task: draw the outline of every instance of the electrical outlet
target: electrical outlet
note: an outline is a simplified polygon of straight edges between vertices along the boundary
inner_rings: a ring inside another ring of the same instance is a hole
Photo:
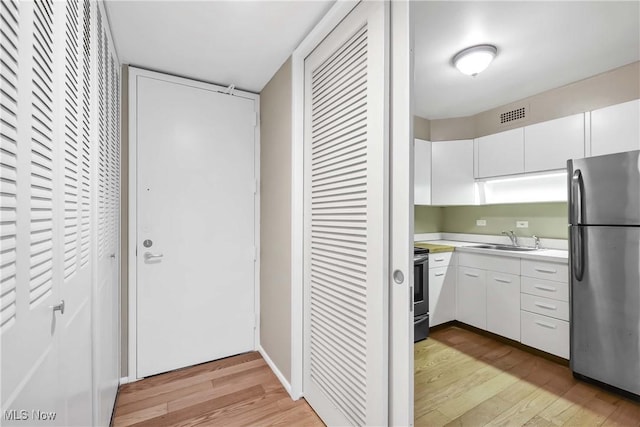
[[[480,219],[476,220],[476,226],[481,226],[483,227],[487,225],[487,221],[483,219]]]
[[[519,228],[528,228],[529,224],[528,225],[528,221],[516,221],[516,227]]]

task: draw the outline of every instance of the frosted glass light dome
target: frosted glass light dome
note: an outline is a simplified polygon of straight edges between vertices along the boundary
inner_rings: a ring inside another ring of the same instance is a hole
[[[474,76],[486,69],[496,56],[497,52],[497,48],[492,45],[477,45],[463,50],[456,54],[453,59],[453,63],[459,71],[466,75]]]

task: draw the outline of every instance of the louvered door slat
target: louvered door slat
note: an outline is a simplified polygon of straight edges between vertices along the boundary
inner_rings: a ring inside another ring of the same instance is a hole
[[[4,333],[15,321],[16,307],[16,275],[17,221],[17,145],[18,135],[17,131],[18,113],[18,49],[19,41],[18,36],[19,10],[17,4],[12,1],[3,1],[0,5],[2,27],[0,31],[0,110],[0,190],[2,208],[2,220],[0,224],[0,251],[2,255],[0,261],[0,332]]]
[[[53,13],[51,1],[41,0],[34,3],[34,33],[32,79],[31,162],[31,228],[30,295],[29,300],[32,307],[52,292],[53,280],[53,189],[54,178],[53,161],[54,152],[53,135]]]
[[[63,180],[64,192],[64,275],[65,281],[69,282],[77,271],[79,260],[80,244],[79,240],[80,176],[80,114],[79,110],[80,96],[80,59],[79,55],[80,37],[80,30],[79,26],[80,12],[79,4],[76,0],[66,1],[65,19],[64,72],[63,78],[64,84],[64,130],[63,134],[64,144],[64,176]]]
[[[92,80],[90,58],[91,60],[91,13],[89,0],[84,0],[82,6],[83,10],[82,53],[82,99],[81,108],[82,112],[81,125],[81,149],[80,160],[81,164],[80,179],[80,214],[81,218],[80,223],[80,260],[81,268],[84,268],[89,262],[91,234],[91,166],[91,114],[90,110],[91,100],[91,84]]]
[[[386,195],[384,115],[384,19],[386,6],[381,2],[361,2],[305,60],[305,299],[306,304],[305,397],[328,425],[377,425],[386,423],[386,396],[387,378],[385,313],[389,310],[386,301],[386,247],[384,243]]]

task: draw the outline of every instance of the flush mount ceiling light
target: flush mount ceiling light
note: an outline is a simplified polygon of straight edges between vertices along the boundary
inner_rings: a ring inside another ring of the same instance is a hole
[[[466,75],[475,76],[487,68],[497,54],[497,48],[492,45],[484,44],[486,45],[478,45],[467,48],[457,53],[453,58],[453,64],[459,71]]]

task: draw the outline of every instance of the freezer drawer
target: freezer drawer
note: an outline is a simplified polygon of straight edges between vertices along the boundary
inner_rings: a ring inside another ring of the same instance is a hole
[[[640,395],[640,227],[616,227],[600,226],[581,227],[571,226],[570,237],[574,243],[571,254],[571,366],[574,372],[597,381]]]

